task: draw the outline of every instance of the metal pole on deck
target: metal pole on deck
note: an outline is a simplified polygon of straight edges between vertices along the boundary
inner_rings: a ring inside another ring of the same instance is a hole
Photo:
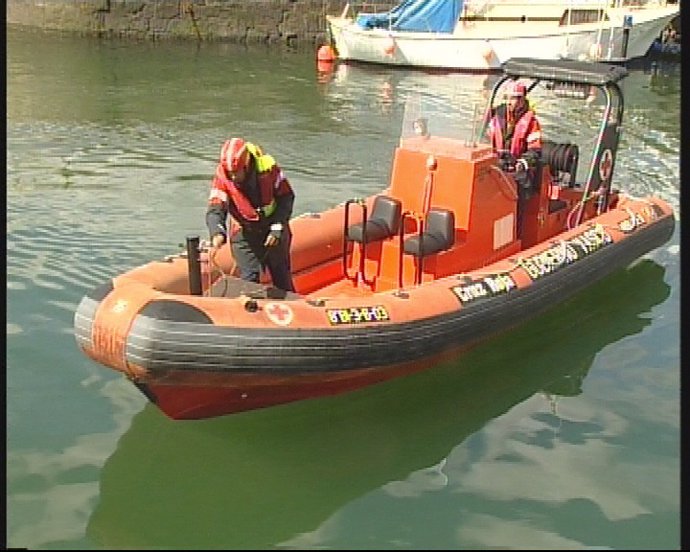
[[[627,53],[629,38],[630,30],[632,26],[632,15],[624,15],[623,24],[622,48],[621,55],[622,60],[625,61],[627,58]]]
[[[199,236],[187,236],[186,242],[188,266],[189,288],[190,294],[200,296],[202,295],[201,267],[199,255],[199,246],[200,240]]]

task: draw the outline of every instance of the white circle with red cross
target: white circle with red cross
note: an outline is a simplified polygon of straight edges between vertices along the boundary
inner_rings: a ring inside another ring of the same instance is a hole
[[[608,148],[604,150],[600,158],[599,165],[599,170],[600,178],[602,182],[606,181],[610,177],[612,169],[613,162],[613,158],[612,151]]]
[[[272,302],[265,304],[264,310],[269,319],[275,324],[282,326],[289,325],[293,319],[293,312],[289,306],[283,303]]]

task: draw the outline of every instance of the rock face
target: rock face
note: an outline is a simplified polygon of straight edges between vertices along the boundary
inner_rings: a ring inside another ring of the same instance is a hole
[[[223,41],[241,43],[257,43],[294,45],[322,43],[326,41],[326,15],[341,14],[347,0],[8,0],[6,10],[7,24],[26,26],[47,30],[64,31],[108,37],[122,37],[148,40],[185,39],[201,41]],[[389,10],[396,2],[368,1],[367,11]]]
[[[184,39],[203,41],[223,41],[239,43],[282,43],[288,45],[325,43],[327,38],[325,16],[340,14],[348,2],[344,0],[7,0],[6,15],[7,24],[109,37],[124,37],[149,40]],[[365,2],[349,2],[354,9],[364,8],[368,12],[387,11],[399,2],[369,0]],[[680,17],[671,22],[676,31],[680,32]]]

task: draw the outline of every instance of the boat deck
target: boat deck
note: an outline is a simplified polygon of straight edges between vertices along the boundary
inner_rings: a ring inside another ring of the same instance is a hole
[[[319,290],[313,294],[319,297],[317,298],[348,297],[360,297],[371,296],[373,293],[370,287],[365,285],[361,286],[355,286],[353,281],[345,278],[329,285]]]

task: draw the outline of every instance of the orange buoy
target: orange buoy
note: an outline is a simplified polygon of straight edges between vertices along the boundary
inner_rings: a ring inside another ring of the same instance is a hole
[[[334,50],[329,44],[324,44],[318,49],[317,56],[317,61],[321,63],[322,62],[332,62],[336,59],[336,55]]]

